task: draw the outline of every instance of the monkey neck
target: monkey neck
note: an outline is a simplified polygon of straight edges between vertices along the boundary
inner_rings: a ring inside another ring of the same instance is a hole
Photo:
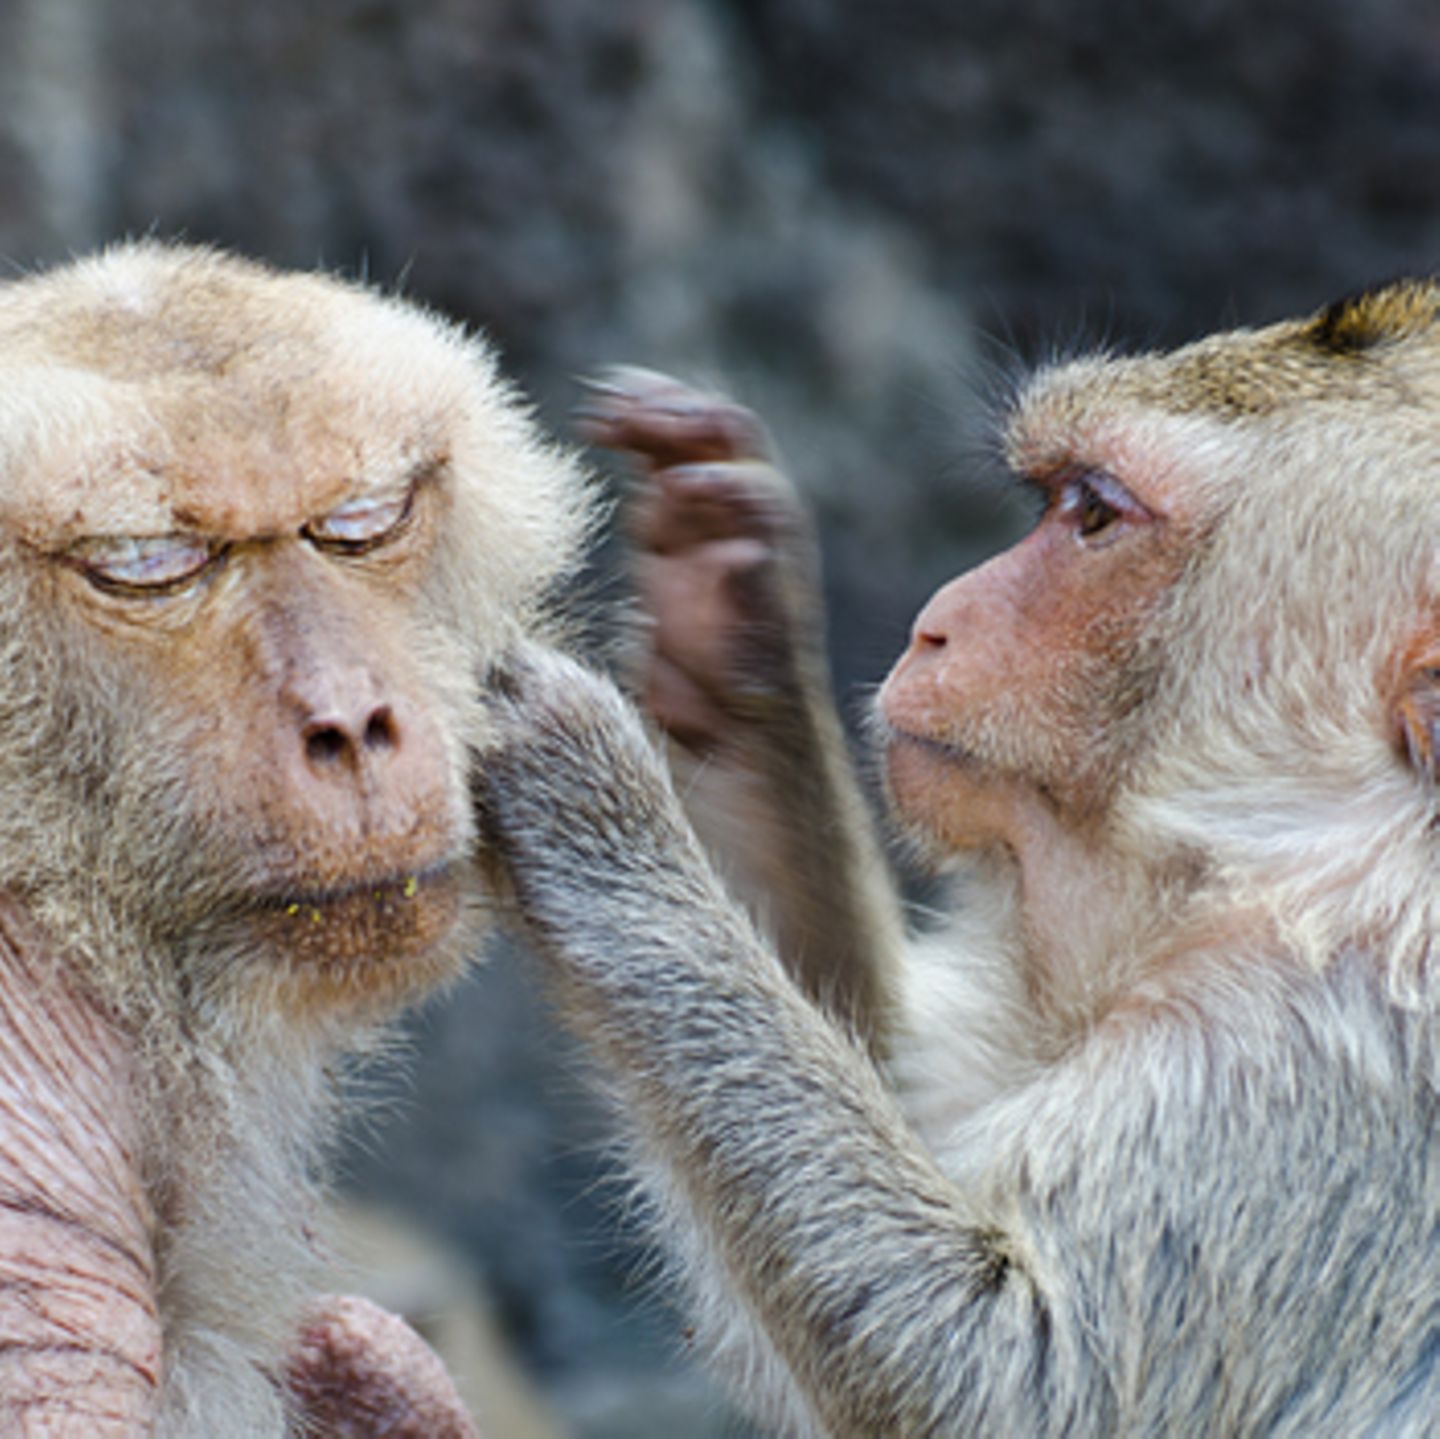
[[[1038,800],[1018,810],[1003,847],[1004,861],[986,865],[992,875],[1009,870],[1004,882],[1013,887],[1013,932],[1007,945],[1019,966],[1026,993],[1054,1048],[1064,1049],[1111,1011],[1152,968],[1156,946],[1187,926],[1185,915],[1204,886],[1203,868],[1184,856],[1133,852],[1104,817],[1074,822]]]

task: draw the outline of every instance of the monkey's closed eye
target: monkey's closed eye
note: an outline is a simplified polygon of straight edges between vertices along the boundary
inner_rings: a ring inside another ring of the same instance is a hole
[[[347,553],[360,553],[384,543],[399,533],[411,515],[416,485],[412,479],[353,498],[303,527],[302,533],[317,547]]]
[[[98,587],[122,593],[161,594],[180,589],[197,577],[219,557],[220,550],[208,540],[188,533],[145,537],[93,537],[82,541],[66,553],[65,558]]]

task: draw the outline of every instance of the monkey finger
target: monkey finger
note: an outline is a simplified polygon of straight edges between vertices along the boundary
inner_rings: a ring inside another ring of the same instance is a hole
[[[702,754],[714,748],[732,722],[703,686],[683,668],[661,653],[651,655],[645,670],[642,699],[646,709],[653,719],[670,737],[693,753]]]
[[[631,529],[635,543],[664,554],[711,541],[748,537],[778,545],[789,541],[804,528],[803,509],[781,473],[768,463],[753,461],[672,466],[659,471],[632,513]]]
[[[663,761],[637,710],[610,679],[557,652],[530,645],[509,669],[508,693],[486,692],[493,732],[481,749],[470,780],[481,841],[495,853],[524,905],[527,893],[537,910],[527,916],[533,922],[545,899],[529,887],[527,877],[561,864],[576,844],[586,845],[602,832],[619,852],[652,853],[682,841],[684,825],[665,802],[657,811],[655,797],[669,793]]]
[[[503,655],[491,663],[481,680],[481,700],[504,741],[512,732],[522,734],[534,721],[585,713],[588,705],[600,709],[610,705],[609,694],[614,693],[616,703],[624,705],[612,681],[575,659],[539,642],[525,640],[512,645]]]
[[[772,451],[765,428],[753,412],[725,398],[706,393],[660,373],[633,367],[612,367],[599,378],[585,382],[589,394],[575,412],[577,426],[585,438],[604,447],[629,452],[655,468],[700,461],[768,458]]]

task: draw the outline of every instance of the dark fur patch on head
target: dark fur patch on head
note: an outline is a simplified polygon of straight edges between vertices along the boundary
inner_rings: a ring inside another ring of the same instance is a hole
[[[1430,329],[1440,315],[1440,287],[1434,280],[1406,279],[1372,288],[1337,300],[1318,315],[1303,332],[1305,340],[1324,353],[1338,356],[1357,355],[1387,343],[1400,341]]]

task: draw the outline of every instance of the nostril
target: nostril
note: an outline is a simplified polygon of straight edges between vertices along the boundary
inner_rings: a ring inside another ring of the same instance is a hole
[[[915,645],[922,649],[943,649],[947,644],[946,636],[942,633],[920,629],[916,629],[914,639]]]
[[[301,736],[306,762],[317,771],[362,767],[371,760],[380,761],[390,752],[399,750],[400,728],[396,714],[388,704],[359,708],[352,716],[334,710],[316,713],[302,727]]]
[[[398,729],[392,711],[388,705],[379,708],[372,714],[366,725],[363,737],[364,747],[370,750],[385,748],[395,748],[398,743]]]
[[[318,766],[331,766],[343,758],[348,748],[348,740],[340,728],[332,725],[317,725],[306,732],[304,741],[307,758]]]

